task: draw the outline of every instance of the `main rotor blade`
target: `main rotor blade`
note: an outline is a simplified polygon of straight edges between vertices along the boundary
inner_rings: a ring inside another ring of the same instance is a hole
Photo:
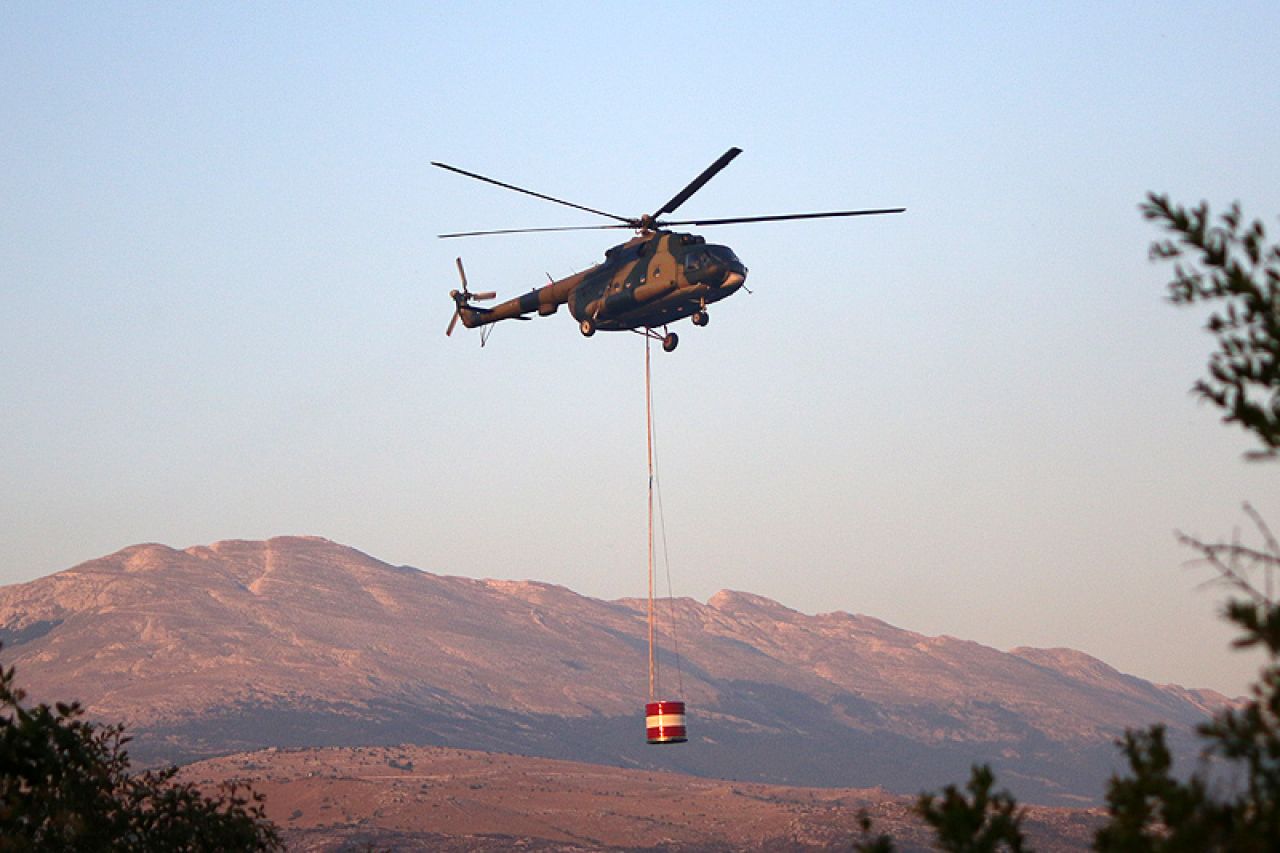
[[[505,188],[580,210],[620,221],[629,225],[634,221],[614,214],[597,210],[506,183],[439,162],[432,161],[431,165]]]
[[[906,208],[893,208],[891,209],[874,209],[842,211],[772,215],[679,221],[663,221],[658,223],[661,227],[686,225],[703,226],[745,223],[857,216],[891,214],[904,212]]]
[[[477,231],[440,234],[438,238],[448,238],[505,234],[590,230],[615,229],[632,228],[636,227],[634,223],[629,222],[625,224],[585,226],[545,227]]]
[[[692,195],[696,192],[738,155],[743,152],[738,147],[732,147],[681,191],[652,215],[655,219],[665,214],[672,213]]]

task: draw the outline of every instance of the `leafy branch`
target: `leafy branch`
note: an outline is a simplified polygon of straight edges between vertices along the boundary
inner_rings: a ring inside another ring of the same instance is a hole
[[[1280,246],[1267,243],[1264,225],[1257,220],[1245,225],[1238,202],[1214,223],[1206,202],[1190,209],[1170,203],[1168,196],[1151,193],[1140,207],[1143,216],[1169,231],[1172,237],[1151,243],[1150,256],[1153,260],[1174,262],[1174,279],[1168,284],[1169,300],[1175,305],[1213,304],[1205,328],[1218,339],[1218,349],[1209,359],[1208,376],[1197,381],[1192,390],[1224,411],[1224,422],[1238,424],[1258,437],[1264,449],[1248,454],[1250,458],[1275,458],[1280,452]]]

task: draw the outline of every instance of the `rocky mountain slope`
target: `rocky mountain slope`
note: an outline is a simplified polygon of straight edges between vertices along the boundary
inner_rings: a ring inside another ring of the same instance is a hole
[[[879,786],[905,793],[964,779],[973,761],[992,762],[1004,784],[1029,801],[1060,805],[1095,801],[1116,758],[1113,740],[1125,727],[1164,721],[1180,736],[1226,699],[1214,693],[1153,685],[1073,650],[997,650],[950,637],[928,637],[843,611],[810,616],[748,593],[722,591],[704,604],[683,598],[662,609],[679,642],[680,666],[667,654],[661,659],[665,699],[681,691],[689,705],[690,744],[655,748],[643,744],[643,704],[647,695],[645,606],[638,600],[600,601],[544,583],[472,580],[388,565],[347,547],[316,538],[283,538],[262,542],[233,541],[182,550],[142,544],[33,582],[0,588],[0,660],[18,666],[19,680],[35,698],[80,698],[98,718],[126,721],[136,738],[131,751],[140,760],[179,761],[264,747],[423,744],[498,751],[770,783],[851,787]]]

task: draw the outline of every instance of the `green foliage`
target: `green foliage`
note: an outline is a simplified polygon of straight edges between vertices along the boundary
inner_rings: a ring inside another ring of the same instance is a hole
[[[1000,851],[1019,853],[1028,849],[1021,827],[1025,812],[1009,791],[993,791],[995,777],[989,765],[974,765],[967,786],[968,796],[955,785],[947,785],[940,794],[924,792],[920,795],[914,809],[934,831],[938,849],[952,853],[996,853]],[[856,853],[894,853],[896,847],[892,837],[886,834],[875,834],[869,816],[863,811],[859,816],[862,837],[852,846]]]
[[[967,797],[954,785],[947,785],[941,794],[921,793],[915,809],[935,831],[939,849],[956,853],[992,853],[1003,849],[1017,853],[1026,849],[1021,827],[1024,811],[1019,809],[1016,799],[1007,791],[992,792],[996,780],[989,765],[974,765],[966,788],[971,796]]]
[[[1169,285],[1170,300],[1177,305],[1208,303],[1214,306],[1205,328],[1218,338],[1218,350],[1210,358],[1207,377],[1194,383],[1195,392],[1225,411],[1224,421],[1237,423],[1260,439],[1264,448],[1253,456],[1274,458],[1280,451],[1280,246],[1267,243],[1264,227],[1258,220],[1244,226],[1239,204],[1235,204],[1213,226],[1207,203],[1190,209],[1170,203],[1168,197],[1151,193],[1140,209],[1146,218],[1156,222],[1174,237],[1151,244],[1152,259],[1175,261],[1175,278]]]
[[[1157,724],[1146,731],[1127,731],[1121,748],[1129,763],[1129,776],[1114,776],[1109,784],[1107,797],[1110,819],[1095,835],[1095,849],[1103,851],[1203,851],[1214,849],[1210,842],[1214,834],[1209,816],[1212,806],[1203,782],[1197,776],[1185,783],[1171,776],[1172,760],[1164,738],[1165,728]]]
[[[251,851],[282,849],[278,833],[265,817],[261,795],[233,784],[222,785],[215,796],[206,796],[193,785],[175,782],[176,768],[130,774],[123,726],[104,726],[85,721],[79,703],[24,706],[24,691],[14,686],[14,669],[0,667],[0,853],[15,851]]]
[[[860,838],[852,844],[854,853],[895,853],[896,848],[891,836],[887,834],[876,834],[873,828],[872,821],[867,812],[864,810],[859,813],[858,818],[860,830]]]
[[[1204,745],[1200,768],[1188,778],[1176,777],[1162,724],[1126,732],[1120,747],[1129,767],[1109,780],[1107,792],[1108,820],[1095,834],[1095,850],[1147,853],[1249,853],[1280,850],[1280,603],[1271,595],[1273,574],[1280,569],[1280,544],[1254,509],[1244,507],[1265,543],[1258,548],[1232,543],[1207,543],[1182,535],[1180,541],[1194,550],[1238,596],[1227,605],[1224,616],[1242,631],[1233,646],[1264,649],[1268,660],[1245,703],[1224,709],[1196,730]],[[1170,300],[1177,305],[1212,304],[1206,328],[1218,338],[1219,349],[1209,357],[1208,377],[1197,382],[1193,390],[1225,411],[1224,420],[1250,430],[1265,448],[1250,456],[1273,458],[1280,454],[1280,246],[1268,244],[1260,221],[1245,226],[1237,204],[1213,224],[1207,204],[1188,209],[1170,203],[1166,196],[1151,194],[1140,210],[1174,237],[1151,245],[1152,259],[1176,262],[1174,279],[1169,285]],[[1026,850],[1019,826],[1022,814],[1011,794],[989,794],[995,781],[988,767],[975,767],[968,787],[972,800],[950,785],[940,798],[922,794],[916,808],[935,830],[941,850],[993,850],[1002,842],[1012,850]],[[870,822],[864,818],[862,851],[893,851],[890,837],[871,838]]]
[[[1224,582],[1247,597],[1230,601],[1225,616],[1242,630],[1234,645],[1241,648],[1262,647],[1268,659],[1246,702],[1220,711],[1196,730],[1204,745],[1202,767],[1186,779],[1175,776],[1163,725],[1126,732],[1120,747],[1129,767],[1109,780],[1107,792],[1108,820],[1095,834],[1095,850],[1147,853],[1258,853],[1280,850],[1280,604],[1257,589],[1252,577],[1280,570],[1280,546],[1257,514],[1247,507],[1266,543],[1261,549],[1238,544],[1205,544],[1183,537],[1184,543],[1196,548]],[[952,784],[939,795],[921,794],[916,811],[933,827],[939,849],[949,851],[1029,850],[1021,831],[1022,812],[1009,792],[991,793],[995,780],[989,766],[974,766],[966,795]],[[891,853],[895,848],[889,836],[872,837],[870,821],[863,817],[863,839],[854,849],[865,853]],[[1212,784],[1209,771],[1221,774]]]
[[[1129,772],[1111,778],[1106,796],[1111,820],[1096,834],[1095,849],[1134,851],[1268,851],[1280,849],[1280,607],[1271,596],[1271,575],[1280,565],[1280,546],[1260,516],[1248,505],[1244,508],[1264,540],[1260,549],[1238,543],[1207,543],[1180,535],[1239,597],[1228,603],[1224,616],[1243,631],[1233,643],[1237,648],[1262,647],[1268,658],[1246,704],[1223,710],[1197,729],[1207,763],[1187,780],[1175,779],[1162,725],[1126,733],[1122,746]],[[1207,378],[1196,382],[1195,391],[1226,412],[1223,420],[1251,431],[1265,448],[1254,457],[1275,457],[1280,449],[1280,246],[1268,245],[1261,222],[1245,225],[1237,203],[1213,225],[1207,203],[1191,209],[1170,203],[1166,196],[1151,194],[1140,210],[1174,237],[1151,245],[1152,259],[1175,261],[1175,277],[1169,286],[1170,300],[1177,305],[1213,304],[1206,328],[1218,338],[1218,350],[1210,356]],[[1205,767],[1231,774],[1231,782],[1211,785]],[[1254,578],[1263,574],[1265,592],[1259,591]]]
[[[1280,606],[1268,601],[1232,601],[1227,616],[1244,630],[1236,646],[1264,645],[1269,661],[1252,690],[1252,699],[1239,707],[1226,709],[1198,728],[1207,755],[1239,774],[1227,791],[1212,790],[1206,778],[1198,772],[1184,782],[1171,776],[1172,763],[1161,726],[1126,733],[1123,750],[1129,763],[1129,774],[1111,778],[1107,796],[1110,820],[1097,834],[1095,849],[1110,851],[1272,851],[1280,847],[1280,630]]]

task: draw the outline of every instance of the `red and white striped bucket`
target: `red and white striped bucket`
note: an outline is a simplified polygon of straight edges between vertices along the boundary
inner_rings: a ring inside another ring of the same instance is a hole
[[[681,701],[659,701],[646,704],[646,724],[647,742],[651,744],[682,743],[687,741],[685,714],[685,703]]]

